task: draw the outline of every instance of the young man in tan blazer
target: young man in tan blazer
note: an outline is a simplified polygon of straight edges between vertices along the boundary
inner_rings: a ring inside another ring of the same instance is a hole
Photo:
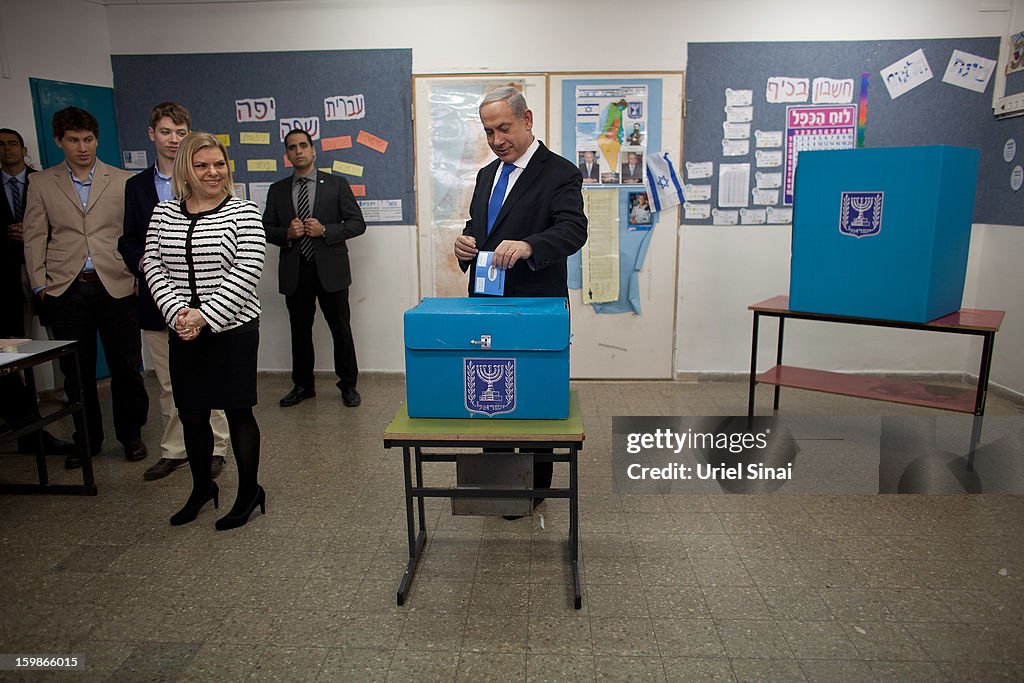
[[[34,175],[28,191],[24,221],[24,240],[26,265],[33,290],[44,301],[56,338],[78,341],[81,387],[67,359],[62,360],[66,393],[72,400],[81,390],[86,410],[90,451],[94,456],[101,450],[104,434],[95,376],[98,332],[110,372],[115,434],[130,461],[143,460],[148,452],[140,434],[148,413],[148,398],[141,375],[141,346],[134,278],[116,247],[123,228],[124,185],[130,174],[97,160],[99,124],[90,113],[74,106],[58,111],[52,118],[54,140],[64,153],[66,160]],[[82,465],[77,456],[69,456],[64,465],[70,469]]]

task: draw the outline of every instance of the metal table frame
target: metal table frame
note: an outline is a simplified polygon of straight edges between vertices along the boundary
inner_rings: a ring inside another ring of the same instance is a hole
[[[0,493],[98,495],[88,444],[88,431],[82,398],[68,396],[69,403],[45,415],[40,415],[36,405],[36,413],[39,417],[17,428],[0,432],[0,443],[15,440],[26,435],[35,434],[36,447],[35,458],[39,482],[35,484],[21,483],[0,483]],[[78,454],[82,462],[83,483],[79,485],[73,484],[53,484],[49,482],[42,432],[45,427],[70,415],[73,419],[78,437],[77,442]],[[66,356],[71,358],[72,371],[82,385],[76,341],[42,341],[36,340],[19,345],[15,352],[19,357],[3,362],[0,366],[0,376],[22,371],[28,392],[32,397],[36,397],[35,367]],[[6,458],[16,454],[4,454]]]
[[[402,405],[384,433],[384,448],[402,447],[409,555],[409,559],[397,592],[397,605],[404,605],[420,556],[427,540],[424,499],[428,497],[515,498],[567,498],[570,506],[569,534],[570,556],[574,580],[574,608],[582,608],[582,589],[579,570],[578,474],[578,454],[583,446],[584,436],[577,392],[571,391],[570,416],[567,420],[508,420],[481,418],[469,419],[444,419],[408,418],[406,404]],[[487,456],[479,452],[423,452],[423,448],[454,448],[466,449],[488,448],[490,453],[521,451],[520,455],[529,456],[532,449],[554,449],[567,451],[532,455],[536,460],[569,463],[569,488],[525,489],[498,489],[470,487],[428,487],[423,485],[423,462],[454,462],[459,455]]]
[[[997,310],[977,309],[964,309],[925,323],[921,323],[793,311],[788,309],[788,296],[777,296],[747,307],[753,312],[751,355],[748,400],[748,419],[754,416],[755,389],[758,383],[774,384],[773,414],[779,411],[781,386],[785,385],[793,387],[881,400],[887,400],[877,396],[862,394],[855,391],[840,392],[818,387],[801,386],[797,383],[786,383],[780,380],[782,370],[787,367],[782,363],[785,320],[792,319],[947,333],[982,337],[983,342],[980,365],[972,408],[945,406],[913,401],[895,401],[967,413],[974,415],[970,445],[971,458],[980,440],[992,360],[994,340],[1006,312]],[[762,375],[757,374],[759,323],[761,316],[774,317],[779,321],[776,352],[776,366]]]

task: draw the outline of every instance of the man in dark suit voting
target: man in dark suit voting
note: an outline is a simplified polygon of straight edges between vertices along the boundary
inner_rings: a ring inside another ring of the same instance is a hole
[[[282,407],[293,406],[315,395],[313,327],[317,300],[333,337],[335,370],[344,405],[350,407],[359,406],[361,398],[356,388],[358,369],[350,322],[348,289],[352,281],[346,240],[364,234],[366,227],[360,209],[346,180],[317,170],[315,166],[316,153],[310,136],[305,130],[290,131],[285,138],[286,154],[294,170],[293,175],[275,183],[269,188],[263,220],[268,242],[281,247],[279,266],[279,290],[286,298],[291,330],[293,388],[279,401]]]
[[[494,265],[506,270],[503,296],[512,297],[568,297],[566,258],[578,251],[587,240],[587,219],[583,211],[582,176],[576,165],[548,150],[532,133],[533,117],[524,97],[516,88],[506,86],[487,94],[478,109],[489,147],[499,158],[479,170],[470,207],[470,216],[462,235],[455,240],[454,252],[463,271],[469,270],[479,251],[494,251]],[[552,480],[552,463],[535,463],[534,488],[549,488]],[[474,279],[470,270],[469,293],[474,296]]]

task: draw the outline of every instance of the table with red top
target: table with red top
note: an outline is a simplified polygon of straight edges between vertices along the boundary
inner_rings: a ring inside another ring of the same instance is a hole
[[[964,309],[925,323],[919,323],[795,311],[789,309],[789,297],[781,295],[748,306],[753,313],[752,343],[748,401],[748,416],[753,417],[755,393],[758,384],[774,385],[773,411],[778,412],[781,386],[787,387],[926,407],[971,414],[976,417],[971,442],[972,454],[980,438],[981,418],[984,412],[992,359],[994,339],[1006,313],[1000,310]],[[976,386],[972,388],[940,387],[915,381],[821,370],[783,364],[783,347],[786,319],[794,319],[977,336],[984,340]],[[763,315],[779,319],[775,367],[757,374],[757,355],[760,319]]]

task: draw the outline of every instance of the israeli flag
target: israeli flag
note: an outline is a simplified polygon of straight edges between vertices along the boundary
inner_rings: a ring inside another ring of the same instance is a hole
[[[685,202],[681,179],[677,174],[667,152],[661,155],[647,154],[646,169],[644,183],[654,211],[662,211],[681,204]]]

